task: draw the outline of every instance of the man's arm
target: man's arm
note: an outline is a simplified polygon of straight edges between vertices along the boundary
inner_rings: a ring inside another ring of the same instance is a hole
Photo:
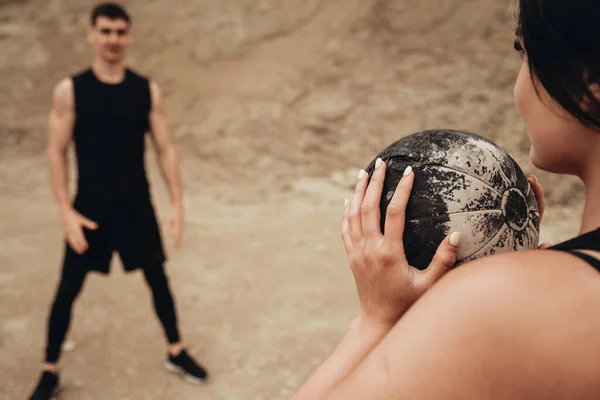
[[[65,233],[65,237],[73,250],[81,255],[89,248],[83,231],[83,227],[93,230],[97,228],[96,223],[90,220],[73,209],[70,202],[68,190],[67,150],[72,137],[75,118],[73,84],[70,79],[64,79],[56,85],[53,92],[52,103],[48,121],[49,138],[47,151],[52,189],[55,201],[59,210],[62,226]]]
[[[153,80],[150,84],[151,100],[151,108],[149,119],[153,142],[159,158],[160,169],[164,180],[168,188],[173,209],[171,218],[171,222],[174,234],[175,245],[179,246],[181,239],[183,224],[183,210],[182,185],[179,162],[177,153],[171,138],[168,120],[166,114],[162,94],[158,85]]]
[[[64,215],[71,207],[68,190],[67,150],[72,137],[75,118],[74,103],[73,84],[70,79],[64,79],[56,85],[53,91],[51,111],[48,120],[48,126],[49,136],[47,152],[50,171],[51,184],[55,201],[61,214]]]

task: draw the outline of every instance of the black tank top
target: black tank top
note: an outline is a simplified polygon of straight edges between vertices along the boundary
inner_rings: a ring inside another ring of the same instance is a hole
[[[587,254],[577,251],[578,250],[585,250],[600,251],[600,228],[598,229],[579,236],[556,245],[549,248],[551,250],[557,250],[567,252],[576,256],[582,259],[600,272],[600,260]]]
[[[127,69],[123,82],[116,84],[101,83],[90,68],[72,77],[74,85],[76,120],[74,130],[74,139],[78,168],[78,196],[98,200],[105,198],[124,198],[149,196],[149,187],[146,175],[144,158],[145,148],[145,134],[149,129],[149,114],[151,106],[149,80]]]

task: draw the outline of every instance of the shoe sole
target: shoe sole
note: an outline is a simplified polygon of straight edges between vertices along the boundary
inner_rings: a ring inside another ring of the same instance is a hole
[[[187,373],[181,368],[174,364],[170,362],[165,362],[165,368],[170,372],[175,373],[183,377],[187,382],[198,386],[206,384],[206,379],[202,379],[191,375]]]

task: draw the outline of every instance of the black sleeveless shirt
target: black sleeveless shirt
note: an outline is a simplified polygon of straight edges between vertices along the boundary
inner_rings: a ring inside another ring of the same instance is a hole
[[[145,134],[149,129],[149,115],[151,104],[149,80],[127,69],[122,83],[112,84],[101,82],[90,68],[72,77],[74,85],[75,105],[75,123],[73,136],[78,167],[78,196],[99,201],[103,199],[149,197],[149,186],[145,169]]]

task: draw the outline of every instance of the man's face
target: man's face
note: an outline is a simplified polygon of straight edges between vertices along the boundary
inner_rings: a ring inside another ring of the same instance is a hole
[[[123,61],[125,54],[125,50],[131,42],[132,37],[129,24],[124,19],[111,19],[100,15],[96,20],[95,26],[90,27],[88,38],[91,43],[95,46],[97,55],[109,63],[117,63]]]

